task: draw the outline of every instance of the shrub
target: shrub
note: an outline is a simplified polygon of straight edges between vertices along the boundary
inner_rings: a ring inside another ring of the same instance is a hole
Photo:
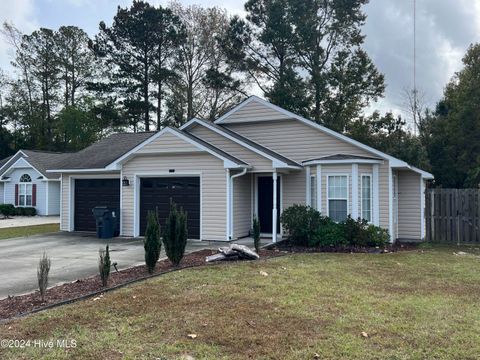
[[[313,243],[309,246],[319,246],[323,247],[330,246],[334,247],[337,246],[343,246],[347,244],[346,238],[345,237],[345,233],[343,225],[336,223],[329,218],[327,219],[321,227],[320,227],[316,243],[314,245]]]
[[[106,287],[108,283],[108,279],[110,274],[111,262],[109,252],[109,246],[107,245],[105,250],[100,249],[99,252],[99,271],[102,284],[103,287]]]
[[[161,249],[160,234],[160,228],[158,220],[157,212],[149,211],[147,215],[147,225],[145,235],[144,245],[145,253],[145,261],[149,274],[153,273],[157,262],[159,258]]]
[[[384,229],[374,225],[368,225],[367,230],[366,228],[367,235],[367,239],[368,239],[365,246],[379,247],[383,247],[389,243],[390,239],[390,237],[388,231]]]
[[[384,246],[388,243],[389,239],[388,231],[377,226],[370,224],[365,220],[360,219],[354,220],[349,216],[343,223],[345,235],[346,242],[350,245],[354,246],[369,247],[380,247]]]
[[[21,209],[21,215],[24,216],[35,216],[36,214],[36,209],[33,207],[22,207],[20,208],[16,208],[18,209],[16,210]]]
[[[183,209],[178,210],[175,203],[171,202],[170,212],[165,225],[163,236],[163,240],[166,254],[173,265],[178,266],[184,255],[187,241],[187,214],[183,212]]]
[[[318,211],[308,206],[300,205],[293,205],[283,211],[280,220],[288,234],[290,240],[294,245],[301,246],[314,246],[319,240],[319,232],[320,228],[327,220],[327,218],[323,217]]]
[[[0,207],[0,214],[8,218],[9,217],[14,216],[16,213],[16,208],[11,204],[1,204]]]
[[[253,221],[253,226],[252,233],[254,241],[254,246],[257,253],[259,252],[260,248],[260,232],[261,232],[260,228],[260,224],[258,219],[257,216],[254,216]]]
[[[42,300],[43,301],[45,300],[45,296],[48,285],[48,281],[49,273],[51,265],[51,262],[46,253],[44,252],[42,257],[39,262],[39,264],[37,270],[37,276],[39,288]]]

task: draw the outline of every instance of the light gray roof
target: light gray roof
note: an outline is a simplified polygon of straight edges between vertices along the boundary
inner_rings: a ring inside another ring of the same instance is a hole
[[[56,170],[79,169],[100,169],[104,168],[155,134],[157,132],[139,132],[137,133],[116,133],[104,138],[84,149],[75,153],[70,154],[58,164],[58,167],[50,169]]]

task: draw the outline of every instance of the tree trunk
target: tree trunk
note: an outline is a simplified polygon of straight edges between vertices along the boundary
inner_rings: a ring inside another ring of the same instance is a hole
[[[188,81],[187,92],[187,117],[186,121],[188,121],[193,118],[194,114],[193,113],[193,83],[191,79],[191,77]]]
[[[148,59],[147,57],[148,55],[145,51],[144,70],[144,81],[143,88],[144,95],[143,93],[144,101],[144,115],[145,131],[150,131],[149,116],[149,100],[148,87],[149,83],[148,66]]]

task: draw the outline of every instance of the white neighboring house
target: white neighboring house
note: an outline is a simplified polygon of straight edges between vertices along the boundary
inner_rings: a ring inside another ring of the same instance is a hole
[[[60,174],[54,173],[47,173],[47,169],[56,167],[68,154],[39,151],[25,150],[19,150],[16,154],[6,159],[0,160],[0,204],[11,204],[17,207],[35,207],[38,216],[60,215]]]

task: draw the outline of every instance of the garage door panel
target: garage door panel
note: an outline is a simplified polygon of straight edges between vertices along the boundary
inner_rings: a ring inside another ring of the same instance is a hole
[[[106,206],[120,209],[120,183],[119,179],[75,179],[74,206],[74,231],[95,231],[96,227],[95,220],[92,213],[92,209],[96,206]]]
[[[146,227],[148,211],[153,211],[157,210],[160,224],[162,228],[169,214],[171,201],[175,202],[179,208],[182,208],[187,214],[187,225],[189,238],[200,239],[200,182],[199,177],[166,177],[164,178],[145,178],[141,179],[140,201],[140,234],[144,235]]]

